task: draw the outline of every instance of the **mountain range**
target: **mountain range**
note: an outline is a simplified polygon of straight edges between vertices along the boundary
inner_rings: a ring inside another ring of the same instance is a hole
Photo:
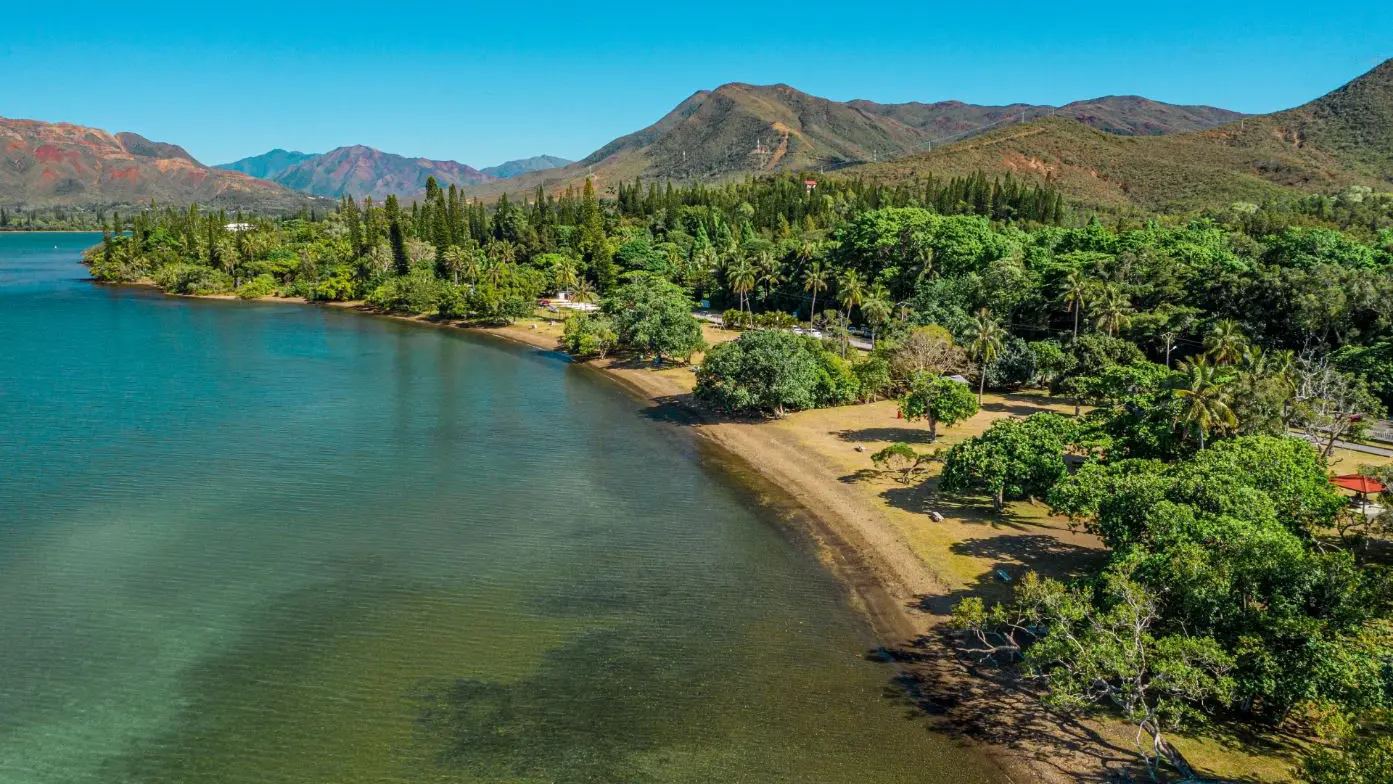
[[[215,167],[273,181],[292,189],[317,196],[337,198],[344,195],[369,196],[381,200],[392,194],[409,197],[424,191],[427,179],[433,176],[442,187],[475,185],[569,164],[569,160],[547,155],[511,161],[481,170],[456,162],[404,157],[361,145],[337,148],[321,155],[278,149]]]
[[[1244,116],[1214,107],[1170,105],[1133,96],[1111,96],[1056,107],[1024,104],[981,106],[958,102],[882,104],[862,100],[838,102],[806,94],[787,85],[760,86],[734,83],[693,94],[653,125],[615,140],[575,164],[473,189],[484,196],[538,186],[557,189],[593,178],[601,189],[633,178],[685,180],[712,179],[757,172],[841,169],[863,163],[893,159],[971,137],[1012,122],[1047,116],[1063,117],[1118,135],[1156,135],[1210,128]]]
[[[455,162],[403,157],[362,146],[342,147],[320,155],[276,150],[214,169],[201,164],[181,148],[128,133],[114,134],[70,124],[0,119],[0,206],[111,206],[156,201],[288,211],[307,205],[310,196],[417,196],[429,177],[485,199],[543,188],[554,192],[593,179],[601,193],[639,177],[652,180],[719,180],[778,171],[813,171],[885,181],[982,173],[1051,183],[1078,205],[1109,210],[1185,210],[1261,199],[1291,191],[1329,193],[1352,185],[1393,186],[1393,59],[1327,95],[1285,112],[1248,116],[1210,107],[1170,105],[1134,96],[1111,96],[1054,107],[1034,105],[979,106],[957,102],[884,104],[861,100],[839,102],[813,96],[784,85],[762,86],[734,83],[693,94],[652,125],[612,141],[577,163],[544,155],[480,170]]]
[[[1138,138],[1106,134],[1076,122],[1054,117],[1002,128],[964,142],[850,170],[854,175],[889,181],[983,172],[1051,183],[1074,202],[1094,207],[1139,209],[1149,211],[1180,210],[1258,200],[1292,190],[1327,193],[1357,184],[1388,190],[1393,184],[1393,59],[1362,76],[1328,94],[1296,108],[1243,119],[1214,128],[1169,136]]]
[[[228,172],[203,166],[178,145],[152,141],[132,132],[117,133],[71,124],[0,118],[0,205],[29,208],[61,206],[118,207],[157,202],[185,204],[192,202],[231,209],[244,208],[280,212],[294,211],[310,204],[310,199],[271,182],[235,172]]]

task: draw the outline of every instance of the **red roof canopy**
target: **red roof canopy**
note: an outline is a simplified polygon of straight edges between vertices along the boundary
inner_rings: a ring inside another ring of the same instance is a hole
[[[1364,494],[1385,492],[1387,488],[1383,484],[1372,478],[1360,475],[1346,475],[1333,478],[1331,482],[1340,487]]]

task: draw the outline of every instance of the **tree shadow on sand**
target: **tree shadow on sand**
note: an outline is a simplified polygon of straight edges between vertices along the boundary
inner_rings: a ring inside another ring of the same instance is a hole
[[[1005,748],[1030,759],[1069,780],[1098,783],[1140,780],[1145,774],[1134,748],[1110,740],[1076,718],[1045,709],[1034,682],[1017,677],[1014,672],[994,665],[979,665],[959,655],[956,642],[948,631],[936,631],[895,648],[872,651],[867,658],[894,663],[900,670],[883,691],[885,698],[904,708],[906,717],[931,717],[930,730],[954,738]]]
[[[834,433],[836,437],[843,441],[855,443],[864,442],[900,442],[914,444],[928,445],[933,443],[926,428],[906,427],[881,427],[841,430]]]

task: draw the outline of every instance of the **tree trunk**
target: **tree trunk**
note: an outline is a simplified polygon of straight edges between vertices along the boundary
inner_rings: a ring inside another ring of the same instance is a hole
[[[994,492],[992,498],[994,509],[998,514],[1004,511],[1004,487],[998,487]]]
[[[1146,731],[1152,736],[1154,752],[1158,761],[1163,758],[1169,764],[1187,781],[1196,780],[1195,771],[1185,758],[1164,739],[1159,726],[1148,719],[1142,723],[1142,729]]]
[[[1077,343],[1079,331],[1079,318],[1081,309],[1078,300],[1074,304],[1074,321],[1073,338],[1075,343]]]
[[[937,439],[937,423],[936,419],[929,415],[928,419],[929,431],[928,429],[930,443],[935,443]]]
[[[814,325],[816,314],[816,304],[817,292],[815,288],[812,293],[812,300],[810,310],[809,322],[810,326]]]
[[[978,397],[979,407],[982,406],[984,395],[986,368],[986,364],[984,360],[981,369],[979,384],[979,393]]]

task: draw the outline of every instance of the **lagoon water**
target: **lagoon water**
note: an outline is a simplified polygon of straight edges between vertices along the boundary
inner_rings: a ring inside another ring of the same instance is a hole
[[[88,283],[77,253],[100,238],[76,234],[0,234],[0,782],[7,784],[316,784],[476,782],[981,782],[994,780],[980,757],[936,733],[890,688],[893,670],[864,660],[874,641],[835,580],[822,570],[796,527],[679,428],[651,420],[607,379],[561,358],[480,337],[307,306],[186,300]]]

